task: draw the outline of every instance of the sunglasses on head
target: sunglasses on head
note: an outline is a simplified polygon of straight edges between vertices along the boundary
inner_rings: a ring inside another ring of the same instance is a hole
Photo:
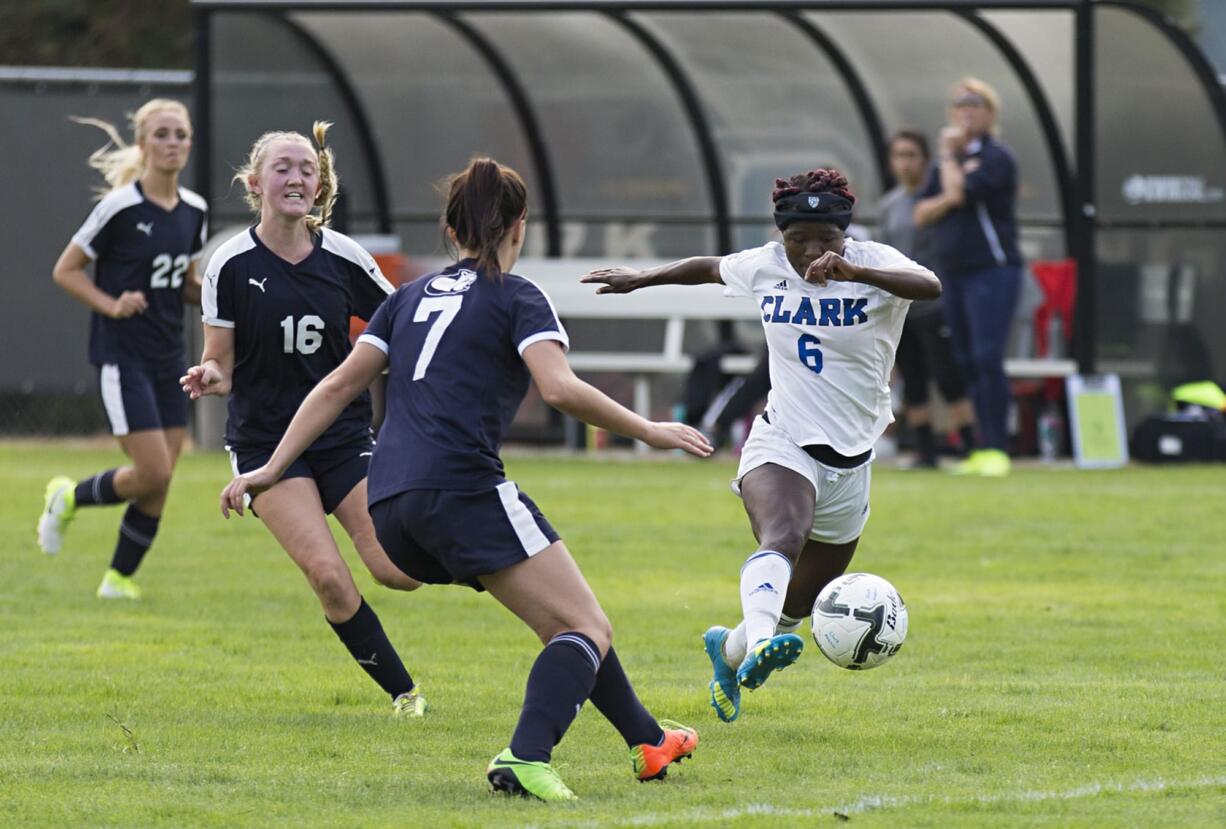
[[[954,98],[950,105],[956,108],[968,106],[987,107],[987,101],[981,96],[972,93],[968,93]]]

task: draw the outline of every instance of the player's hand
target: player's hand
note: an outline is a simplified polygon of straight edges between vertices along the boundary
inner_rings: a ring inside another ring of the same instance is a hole
[[[118,297],[114,298],[109,314],[112,319],[124,319],[143,312],[148,308],[148,303],[143,292],[139,291],[125,291]]]
[[[642,438],[645,443],[657,449],[681,449],[690,454],[702,458],[710,457],[714,450],[706,437],[698,430],[683,423],[671,422],[652,422],[648,431]]]
[[[230,510],[234,511],[241,517],[244,513],[247,495],[253,497],[271,487],[279,478],[266,465],[247,473],[236,476],[222,491],[220,497],[221,510],[223,517],[228,519]]]
[[[195,400],[206,395],[223,395],[229,393],[229,385],[218,368],[210,362],[210,364],[193,366],[179,380],[181,387],[191,400]]]
[[[843,282],[857,281],[858,275],[858,268],[833,251],[827,251],[808,265],[804,276],[805,280],[823,287],[827,285],[828,281]]]
[[[960,126],[947,126],[941,129],[939,136],[939,145],[943,154],[950,155],[955,154],[962,150],[968,141],[969,136],[964,128]]]
[[[601,284],[596,293],[601,294],[617,294],[628,293],[642,287],[642,272],[635,269],[623,267],[595,269],[579,279],[582,283]]]

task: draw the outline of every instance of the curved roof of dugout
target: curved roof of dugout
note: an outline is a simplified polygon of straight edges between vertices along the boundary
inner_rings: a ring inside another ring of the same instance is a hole
[[[844,169],[859,197],[858,215],[871,224],[878,197],[890,184],[884,147],[890,133],[907,126],[934,136],[944,121],[947,89],[957,78],[970,74],[992,83],[1002,98],[1001,136],[1018,154],[1022,180],[1018,205],[1029,258],[1074,257],[1080,268],[1076,355],[1084,372],[1095,363],[1096,234],[1122,245],[1151,231],[1202,232],[1226,227],[1226,98],[1211,67],[1181,28],[1147,7],[1115,0],[837,0],[734,2],[730,0],[416,0],[193,0],[197,29],[197,183],[213,204],[215,221],[235,221],[247,215],[228,179],[256,135],[267,129],[307,129],[312,118],[332,119],[351,228],[398,233],[407,252],[422,253],[437,249],[438,180],[478,153],[490,154],[525,174],[537,220],[532,252],[551,256],[721,253],[762,242],[771,229],[768,195],[773,177],[821,165]]]

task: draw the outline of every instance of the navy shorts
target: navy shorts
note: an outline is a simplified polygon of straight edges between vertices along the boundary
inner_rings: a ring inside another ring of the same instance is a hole
[[[476,577],[497,572],[537,554],[559,540],[559,536],[531,499],[519,490],[514,482],[507,481],[492,489],[472,492],[445,490],[409,490],[379,501],[369,508],[379,541],[391,560],[405,573],[422,582],[436,584],[464,583],[478,590],[484,590]]]
[[[158,366],[149,366],[135,362],[108,363],[99,366],[100,389],[103,403],[114,436],[123,436],[137,431],[186,427],[188,419],[188,399],[178,381],[185,373],[185,366],[181,359]]]
[[[367,476],[373,444],[369,438],[364,437],[356,441],[327,449],[308,449],[290,465],[281,480],[300,477],[313,479],[318,489],[325,514],[331,514],[352,490]],[[271,457],[276,447],[228,447],[235,475],[252,471],[264,465]]]

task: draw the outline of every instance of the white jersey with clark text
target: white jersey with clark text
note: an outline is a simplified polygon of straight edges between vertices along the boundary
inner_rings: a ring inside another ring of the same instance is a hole
[[[828,281],[825,288],[805,281],[789,263],[782,243],[773,242],[721,258],[720,273],[728,297],[752,297],[760,309],[768,347],[771,388],[766,406],[770,422],[783,429],[797,445],[828,445],[841,455],[854,456],[868,451],[893,419],[888,382],[910,301],[864,283]],[[854,265],[879,269],[930,271],[888,245],[845,239],[843,257]]]

